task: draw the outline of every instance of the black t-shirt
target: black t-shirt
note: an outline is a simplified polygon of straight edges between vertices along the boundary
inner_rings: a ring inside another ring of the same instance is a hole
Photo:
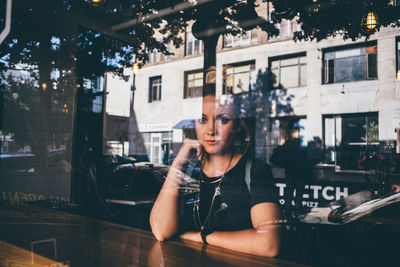
[[[246,166],[247,157],[243,156],[236,165],[223,176],[215,177],[208,177],[202,172],[193,178],[200,180],[199,212],[195,209],[191,208],[187,208],[184,215],[186,224],[185,231],[192,230],[199,230],[199,225],[202,225],[208,221],[214,230],[232,231],[252,228],[250,211],[253,206],[260,203],[267,202],[277,203],[278,199],[278,189],[274,185],[272,180],[273,176],[270,168],[264,161],[256,159],[253,160],[250,173],[250,192],[245,180]],[[217,186],[220,185],[220,189],[213,202],[212,201]],[[211,202],[214,205],[210,213]]]

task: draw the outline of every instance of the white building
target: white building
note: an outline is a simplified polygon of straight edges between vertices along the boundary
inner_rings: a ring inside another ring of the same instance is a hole
[[[268,39],[268,35],[256,29],[241,37],[221,36],[217,47],[217,62],[216,81],[217,95],[228,94],[252,95],[254,112],[248,116],[255,118],[254,132],[256,156],[268,160],[274,147],[283,144],[289,134],[289,130],[295,128],[302,139],[302,144],[306,146],[309,141],[321,139],[326,151],[323,162],[340,166],[344,169],[357,169],[357,160],[370,151],[378,151],[381,147],[379,142],[396,139],[395,128],[400,128],[400,29],[384,28],[368,40],[346,41],[339,37],[316,42],[294,42],[291,38],[291,33],[298,28],[294,22],[286,21],[281,24],[281,37]],[[188,30],[185,37],[185,47],[177,49],[175,55],[166,59],[152,55],[150,63],[141,68],[136,76],[136,90],[134,96],[134,120],[131,116],[130,140],[130,154],[148,154],[153,162],[162,162],[163,150],[173,148],[172,143],[180,143],[183,137],[182,130],[174,128],[180,121],[179,129],[188,120],[198,117],[201,107],[202,67],[203,67],[202,42],[195,40]],[[258,101],[261,96],[268,97],[268,101]]]

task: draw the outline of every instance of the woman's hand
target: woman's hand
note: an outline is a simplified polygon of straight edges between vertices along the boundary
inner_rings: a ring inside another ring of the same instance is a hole
[[[162,241],[167,240],[172,237],[178,232],[179,224],[180,208],[182,205],[181,200],[179,197],[179,189],[182,183],[182,174],[181,170],[183,165],[190,160],[190,155],[192,150],[196,150],[198,156],[200,155],[201,147],[198,141],[186,138],[183,143],[181,148],[172,164],[162,188],[152,208],[150,216],[150,223],[152,231],[157,240]]]
[[[185,139],[175,159],[172,164],[172,167],[179,168],[181,168],[190,158],[191,151],[196,150],[196,156],[200,159],[198,160],[202,160],[202,148],[200,144],[197,140],[186,138]]]

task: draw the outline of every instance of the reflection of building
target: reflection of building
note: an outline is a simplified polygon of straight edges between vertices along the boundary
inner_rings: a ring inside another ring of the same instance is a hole
[[[324,162],[337,165],[347,169],[358,168],[356,163],[366,152],[379,150],[379,141],[396,139],[395,129],[400,124],[400,80],[395,78],[400,66],[400,29],[384,28],[367,42],[360,40],[356,42],[344,41],[340,38],[332,38],[319,42],[293,42],[290,36],[298,27],[295,23],[287,21],[281,24],[281,36],[269,39],[267,34],[255,29],[241,37],[224,36],[220,38],[217,49],[217,94],[236,94],[249,97],[256,121],[255,130],[257,156],[268,159],[273,148],[284,143],[292,129],[296,129],[298,135],[302,140],[302,145],[307,146],[307,141],[320,139],[326,149]],[[164,144],[182,141],[182,130],[172,127],[180,123],[197,117],[201,107],[201,72],[203,61],[201,53],[202,42],[195,42],[189,31],[185,35],[186,45],[178,49],[176,55],[158,63],[153,62],[144,66],[137,75],[134,108],[138,131],[134,134],[143,136],[147,153],[152,155],[153,161],[158,161]],[[269,100],[263,102],[262,96]],[[130,143],[131,148],[136,144]]]
[[[128,137],[130,102],[130,83],[118,77],[111,74],[106,74],[106,81],[105,86],[107,93],[106,93],[104,125],[104,136],[108,144],[116,155],[123,155],[128,153]]]

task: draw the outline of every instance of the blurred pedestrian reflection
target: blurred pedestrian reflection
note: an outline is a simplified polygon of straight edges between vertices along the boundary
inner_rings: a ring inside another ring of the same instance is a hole
[[[287,211],[292,218],[302,207],[302,197],[303,195],[305,182],[310,179],[311,173],[311,161],[308,160],[307,155],[307,149],[301,147],[301,141],[299,137],[297,129],[292,129],[288,140],[281,146],[275,149],[270,159],[270,162],[285,169],[285,176],[289,193],[286,195],[285,204],[286,213]],[[314,151],[308,150],[308,152],[314,153],[313,157],[318,157],[317,152],[318,147],[315,147]],[[314,159],[312,160],[315,162],[318,160]]]

